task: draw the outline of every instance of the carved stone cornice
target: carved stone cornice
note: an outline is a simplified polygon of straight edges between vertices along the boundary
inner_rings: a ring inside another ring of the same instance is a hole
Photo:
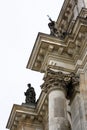
[[[41,86],[42,91],[47,92],[50,90],[59,89],[59,90],[63,90],[64,91],[66,96],[68,99],[72,98],[73,94],[77,92],[79,92],[79,76],[75,75],[74,73],[66,74],[62,72],[56,72],[48,68],[46,74],[44,78],[44,82]]]

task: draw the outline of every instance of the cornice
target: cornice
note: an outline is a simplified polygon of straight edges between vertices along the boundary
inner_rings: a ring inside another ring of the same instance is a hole
[[[86,18],[82,17],[81,16],[84,16],[83,13],[80,13],[80,16],[79,15],[77,18],[74,24],[74,27],[72,31],[72,34],[69,35],[64,39],[63,40],[56,37],[51,36],[47,34],[42,33],[38,33],[38,35],[34,46],[30,57],[27,66],[27,68],[30,69],[41,72],[45,72],[48,66],[55,66],[57,68],[63,68],[63,70],[68,69],[70,71],[75,71],[78,60],[82,60],[84,56],[84,51],[86,47],[86,43],[87,39],[86,40],[87,32],[87,22]],[[87,11],[86,9],[84,9],[80,11],[82,12]],[[70,67],[71,66],[73,67],[67,68],[67,63]],[[57,62],[61,64],[57,65],[56,64]],[[51,63],[52,60],[53,62],[53,64],[49,64]],[[64,69],[64,64],[66,64],[65,67]],[[60,65],[62,64],[63,66]]]
[[[18,105],[14,104],[10,115],[8,121],[6,128],[13,130],[14,128],[14,130],[18,127],[18,123],[27,117],[26,116],[26,115],[30,116],[32,119],[32,114],[33,116],[37,116],[37,114],[34,106],[32,107],[33,106],[27,107],[26,107],[22,105]]]
[[[46,93],[42,92],[41,93],[41,94],[37,102],[37,104],[33,105],[34,104],[29,104],[23,103],[22,105],[18,105],[14,104],[9,117],[6,127],[7,128],[11,130],[16,130],[22,122],[22,126],[24,124],[29,125],[33,125],[31,124],[32,120],[34,125],[34,122],[37,118],[37,125],[41,125],[40,123],[42,122],[44,117],[48,110],[47,111],[48,102]],[[28,123],[27,121],[28,118]]]

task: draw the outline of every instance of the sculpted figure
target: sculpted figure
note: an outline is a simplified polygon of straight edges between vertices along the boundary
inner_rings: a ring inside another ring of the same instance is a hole
[[[56,22],[54,21],[47,15],[50,21],[48,24],[48,26],[50,29],[50,35],[57,36],[58,36],[58,32],[56,26]]]
[[[28,86],[28,88],[26,92],[24,92],[24,93],[26,97],[25,101],[27,102],[25,103],[35,103],[36,101],[36,95],[34,89],[31,85],[31,84],[26,85]]]

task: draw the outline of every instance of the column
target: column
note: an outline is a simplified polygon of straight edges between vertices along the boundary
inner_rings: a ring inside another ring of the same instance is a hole
[[[63,79],[65,79],[65,74],[64,74],[61,72],[55,72],[51,70],[48,70],[48,71],[45,77],[44,76],[44,81],[45,81],[42,87],[43,91],[45,91],[48,95],[48,108],[49,122],[48,120],[49,124],[49,130],[71,130],[70,127],[69,120],[68,122],[67,115],[66,99],[67,91],[67,82]]]
[[[48,107],[49,111],[49,130],[69,130],[69,123],[66,116],[66,111],[67,113],[66,106],[66,101],[64,92],[60,90],[56,89],[57,90],[53,90],[49,92],[49,106],[48,104],[49,108]]]

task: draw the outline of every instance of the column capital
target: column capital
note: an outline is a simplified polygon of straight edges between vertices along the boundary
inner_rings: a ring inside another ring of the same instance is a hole
[[[41,89],[46,92],[50,91],[48,90],[60,89],[58,90],[63,90],[65,93],[67,98],[70,98],[71,97],[73,92],[76,91],[80,90],[79,89],[79,76],[75,75],[74,73],[66,74],[60,71],[58,72],[52,70],[48,68],[46,72],[46,74],[43,79],[44,81],[45,82],[41,85]]]
[[[51,89],[53,90],[54,89],[65,90],[63,91],[67,92],[67,87],[66,87],[70,79],[69,78],[71,77],[67,77],[69,76],[60,71],[58,72],[52,70],[48,68],[45,75],[43,79],[44,81],[44,82],[41,87],[43,91],[48,92],[50,88]]]
[[[75,95],[75,94],[80,92],[79,85],[80,81],[79,80],[79,76],[74,73],[69,74],[71,75],[71,81],[70,82],[67,86],[68,89],[67,94],[67,98],[71,100],[72,100],[72,99]]]

